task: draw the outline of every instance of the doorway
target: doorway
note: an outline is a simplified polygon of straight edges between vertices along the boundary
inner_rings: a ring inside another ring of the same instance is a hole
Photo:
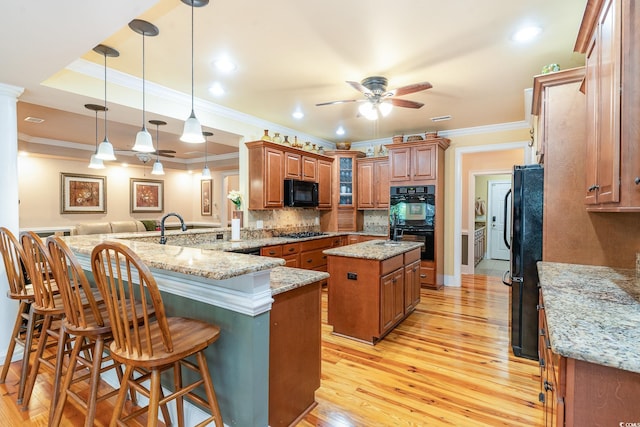
[[[490,180],[488,183],[488,228],[487,253],[489,259],[504,260],[509,260],[510,254],[509,250],[506,245],[504,237],[509,228],[510,218],[510,209],[504,209],[505,197],[511,186],[510,180]]]

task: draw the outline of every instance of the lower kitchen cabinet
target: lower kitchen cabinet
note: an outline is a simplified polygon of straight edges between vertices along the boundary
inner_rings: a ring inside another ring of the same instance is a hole
[[[382,260],[330,255],[328,263],[329,280],[328,291],[328,323],[333,326],[333,333],[374,344],[381,339],[412,312],[420,299],[418,275],[420,248]]]
[[[549,338],[543,296],[541,291],[539,306],[539,341],[540,389],[539,399],[544,407],[545,426],[555,426],[562,427],[635,425],[640,419],[640,405],[630,403],[637,402],[640,395],[640,374],[555,354],[552,350]],[[597,345],[592,351],[598,352]]]
[[[314,392],[320,387],[321,367],[321,283],[317,282],[275,295],[270,315],[269,360],[269,425],[273,427],[281,427],[293,425],[316,405]]]

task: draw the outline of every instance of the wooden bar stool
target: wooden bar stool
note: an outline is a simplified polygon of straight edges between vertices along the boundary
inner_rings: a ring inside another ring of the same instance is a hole
[[[108,321],[107,306],[100,297],[97,301],[82,267],[73,253],[61,238],[52,236],[47,239],[47,246],[51,259],[54,275],[63,300],[65,316],[63,320],[60,335],[59,346],[63,346],[69,335],[76,337],[70,358],[68,368],[60,389],[57,404],[51,406],[49,426],[59,426],[67,397],[71,397],[85,412],[85,427],[92,427],[94,423],[97,402],[110,398],[118,393],[117,388],[98,397],[98,387],[102,372],[115,368],[119,381],[123,380],[121,365],[117,363],[108,355],[104,355],[106,350],[105,346],[112,340],[111,327]],[[72,384],[90,379],[88,396],[85,401],[80,394],[72,390]],[[103,366],[104,361],[109,364]]]
[[[1,251],[9,286],[7,293],[7,298],[19,301],[19,306],[11,337],[5,358],[5,362],[0,375],[0,383],[4,383],[11,363],[16,344],[20,344],[24,347],[23,354],[24,359],[29,360],[31,346],[26,346],[26,326],[28,322],[30,307],[35,298],[32,285],[30,284],[24,263],[25,254],[20,243],[10,230],[4,227],[0,227],[0,251]],[[19,392],[20,397],[24,386],[28,371],[23,369],[21,373]]]
[[[184,426],[183,399],[185,395],[209,409],[211,416],[198,425],[200,426],[213,422],[219,427],[223,426],[221,414],[203,350],[218,339],[221,330],[217,327],[198,320],[166,316],[162,298],[156,282],[149,269],[131,249],[118,242],[103,242],[94,248],[91,258],[92,269],[95,279],[107,305],[114,338],[110,348],[113,359],[126,366],[124,375],[111,421],[110,427],[127,425],[125,421],[147,414],[147,426],[156,426],[158,422],[158,409],[169,401],[176,399],[178,426]],[[127,390],[135,390],[149,398],[149,405],[123,417],[123,411]],[[144,321],[137,327],[129,328],[133,322],[125,315],[127,303],[135,295],[142,306]],[[175,390],[168,396],[163,396],[160,380],[161,372],[173,369]],[[182,383],[182,366],[199,373],[202,378],[184,387]],[[194,388],[204,385],[206,400],[194,393]],[[136,368],[142,368],[150,372],[138,378],[132,377]],[[155,309],[156,319],[150,319],[146,314],[151,308]],[[196,355],[197,364],[187,361],[186,357]],[[142,383],[148,380],[150,384],[148,390]]]
[[[27,381],[24,388],[23,395],[18,395],[17,403],[23,405],[23,409],[27,408],[36,379],[39,372],[40,364],[44,364],[55,372],[53,390],[52,406],[57,402],[60,375],[57,371],[62,369],[62,360],[65,354],[64,346],[58,346],[60,326],[60,322],[64,313],[63,303],[53,276],[49,254],[44,243],[35,232],[23,232],[20,237],[25,256],[24,261],[33,286],[35,298],[30,307],[27,330],[26,346],[30,347],[34,333],[37,316],[42,316],[42,326],[33,364],[29,369],[29,358],[23,358],[23,372],[28,372]],[[56,352],[50,351],[56,346]]]

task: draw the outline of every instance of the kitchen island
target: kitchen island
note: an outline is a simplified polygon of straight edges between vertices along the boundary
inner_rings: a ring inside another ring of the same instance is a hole
[[[147,237],[157,239],[157,232],[144,233],[74,236],[65,238],[85,270],[90,271],[90,254],[94,247],[102,241],[113,240],[121,242],[134,250],[151,270],[161,290],[164,304],[169,315],[195,318],[220,326],[221,332],[219,340],[205,351],[225,425],[234,426],[265,427],[270,424],[270,378],[272,350],[270,344],[272,326],[271,315],[279,315],[274,300],[291,294],[296,302],[307,304],[302,310],[316,314],[317,325],[310,325],[314,318],[311,314],[305,327],[310,330],[317,328],[317,348],[320,344],[319,281],[326,279],[328,273],[283,268],[284,260],[206,249],[166,245],[145,241]],[[185,415],[187,425],[196,424],[201,416],[196,406],[190,406]],[[167,232],[171,240],[171,236],[202,240],[203,232]],[[292,378],[319,385],[319,370],[311,380],[280,373],[291,384]],[[279,336],[286,336],[286,324],[280,323]],[[309,386],[303,400],[309,407]],[[319,351],[317,357],[309,363],[319,365]],[[295,346],[287,349],[294,353],[301,350]],[[317,304],[314,295],[314,286],[318,292]],[[302,327],[296,323],[293,327]]]
[[[372,344],[380,340],[413,311],[420,300],[420,247],[424,244],[415,242],[396,242],[381,240],[372,240],[364,242],[330,249],[323,251],[328,257],[329,282],[328,287],[328,323],[333,326],[333,333]]]
[[[541,371],[541,400],[544,404],[547,421],[568,426],[601,425],[624,425],[640,422],[640,406],[637,401],[640,391],[640,283],[635,270],[629,270],[606,267],[546,262],[538,262],[538,268],[541,291],[539,310],[540,337],[539,348]]]

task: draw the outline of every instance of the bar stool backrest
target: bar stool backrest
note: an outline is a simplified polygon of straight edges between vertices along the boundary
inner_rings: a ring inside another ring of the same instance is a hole
[[[49,236],[46,241],[51,260],[54,276],[62,298],[67,322],[75,327],[84,329],[97,326],[104,327],[105,323],[84,270],[74,254],[62,238],[55,236]]]
[[[153,356],[153,342],[161,338],[165,352],[173,352],[173,345],[160,292],[156,282],[151,272],[134,251],[119,242],[103,242],[95,247],[92,252],[91,261],[93,275],[107,307],[115,344],[117,349],[139,357],[145,355]],[[160,337],[153,335],[152,331],[160,329]],[[155,317],[157,328],[151,328],[153,322],[151,317]],[[136,322],[141,326],[131,328]],[[141,307],[136,309],[136,303]],[[127,307],[134,307],[128,311]],[[156,315],[151,316],[154,310]],[[142,314],[138,312],[141,308]]]
[[[56,301],[57,285],[53,277],[51,262],[48,251],[44,243],[36,233],[31,231],[21,233],[21,241],[25,256],[24,262],[27,267],[33,288],[35,298],[34,303],[42,309],[51,310],[60,310],[64,308],[56,306]]]
[[[9,285],[8,296],[11,298],[23,298],[33,294],[27,290],[27,286],[30,282],[28,276],[25,264],[25,254],[19,241],[11,231],[4,227],[0,227],[0,249],[2,256]]]

